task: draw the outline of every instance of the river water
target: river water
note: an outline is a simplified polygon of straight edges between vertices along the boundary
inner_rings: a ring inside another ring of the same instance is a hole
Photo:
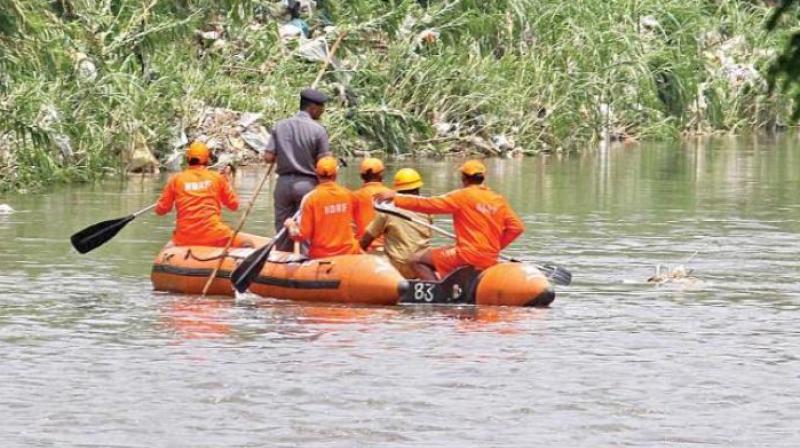
[[[152,292],[148,276],[152,258],[169,236],[172,220],[149,215],[137,219],[109,244],[85,256],[71,250],[67,236],[84,226],[144,207],[155,199],[164,179],[138,178],[89,186],[59,188],[44,194],[0,196],[19,212],[0,216],[0,445],[7,447],[339,447],[662,446],[791,447],[800,445],[799,276],[800,160],[794,137],[775,141],[743,139],[609,148],[575,155],[489,162],[489,185],[507,195],[526,223],[527,232],[513,247],[513,255],[562,264],[574,272],[574,284],[562,288],[550,309],[466,308],[342,307],[180,296]],[[457,186],[457,161],[413,162],[423,173],[428,194]],[[691,268],[693,277],[655,285],[646,282],[658,264]],[[246,228],[252,232],[266,234],[272,219],[270,200],[261,199]],[[246,201],[260,175],[255,171],[238,174],[236,186]],[[351,186],[356,180],[352,163],[345,176]]]

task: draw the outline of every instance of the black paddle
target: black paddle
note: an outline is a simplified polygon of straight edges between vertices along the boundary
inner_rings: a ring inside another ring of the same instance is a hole
[[[455,239],[456,235],[432,224],[419,220],[400,211],[395,207],[383,204],[375,203],[374,208],[376,211],[394,216],[422,225],[451,238]],[[533,264],[533,266],[543,272],[547,278],[552,280],[554,283],[565,286],[571,284],[572,278],[571,272],[562,267],[555,265],[541,265]],[[507,261],[523,263],[523,261],[518,259],[500,254],[500,258]]]
[[[286,232],[285,226],[274,236],[270,242],[252,253],[241,262],[231,274],[231,281],[236,291],[242,293],[248,289],[250,285],[264,267],[270,253],[275,245]],[[294,219],[299,215],[299,211],[291,218]]]
[[[158,204],[153,204],[145,208],[123,218],[104,221],[88,227],[72,235],[70,239],[73,246],[79,253],[84,254],[104,244],[113,238],[124,227],[138,216],[154,208]]]

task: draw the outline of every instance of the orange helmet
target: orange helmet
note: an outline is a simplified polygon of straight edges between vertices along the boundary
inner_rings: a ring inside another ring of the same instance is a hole
[[[338,163],[335,158],[330,156],[326,156],[318,160],[316,167],[316,174],[321,177],[330,177],[338,173]]]
[[[479,174],[486,174],[486,168],[483,163],[478,160],[469,160],[462,165],[461,164],[460,171],[467,176],[473,176]]]
[[[384,166],[381,160],[376,158],[366,158],[361,162],[360,167],[360,174],[366,174],[370,172],[374,174],[382,173],[384,170]]]
[[[189,146],[187,150],[186,155],[188,161],[192,161],[193,159],[197,159],[201,165],[207,165],[209,161],[210,157],[210,153],[209,149],[205,143],[198,141],[194,141]]]

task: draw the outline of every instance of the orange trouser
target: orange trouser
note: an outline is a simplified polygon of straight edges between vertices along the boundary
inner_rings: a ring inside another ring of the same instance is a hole
[[[457,269],[461,267],[470,265],[469,263],[461,258],[458,254],[456,249],[454,246],[432,248],[431,255],[436,273],[442,278]]]

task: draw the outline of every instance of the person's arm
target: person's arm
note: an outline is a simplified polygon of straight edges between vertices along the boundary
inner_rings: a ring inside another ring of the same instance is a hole
[[[326,156],[333,156],[329,146],[329,139],[328,135],[327,130],[323,130],[320,134],[317,141],[316,156],[316,161]]]
[[[363,233],[365,229],[369,222],[365,222],[361,209],[363,205],[356,194],[357,193],[351,193],[351,197],[352,219],[354,231],[356,237],[360,237]]]
[[[284,222],[284,226],[289,235],[290,239],[295,240],[299,235],[299,227],[297,222],[292,218],[287,218]]]
[[[372,221],[366,228],[359,242],[362,250],[367,250],[367,249],[377,237],[383,235],[388,218],[385,214],[379,212]]]
[[[363,251],[367,251],[370,246],[375,239],[375,237],[374,237],[367,232],[366,232],[360,237],[359,242],[360,247]]]
[[[297,226],[295,235],[291,235],[291,230],[290,235],[294,241],[300,242],[309,240],[312,238],[314,230],[314,208],[311,200],[305,198],[301,204],[301,209],[299,217],[297,219]]]
[[[458,191],[454,191],[443,195],[428,198],[412,195],[404,195],[398,194],[394,201],[396,206],[405,209],[428,214],[451,214],[457,212],[460,208],[458,201]]]
[[[276,139],[275,130],[273,129],[270,133],[270,137],[267,143],[264,153],[264,159],[267,164],[275,163],[276,159],[276,145],[275,143]]]
[[[515,212],[506,204],[505,207],[506,211],[504,219],[504,229],[501,238],[501,249],[506,247],[509,245],[524,232],[524,224]]]
[[[233,189],[227,176],[225,175],[220,175],[220,199],[223,205],[227,207],[230,211],[236,211],[239,206],[239,199],[237,195]]]
[[[174,205],[175,200],[175,196],[174,177],[170,178],[161,195],[158,201],[155,209],[155,213],[160,216],[169,213],[172,209]]]

